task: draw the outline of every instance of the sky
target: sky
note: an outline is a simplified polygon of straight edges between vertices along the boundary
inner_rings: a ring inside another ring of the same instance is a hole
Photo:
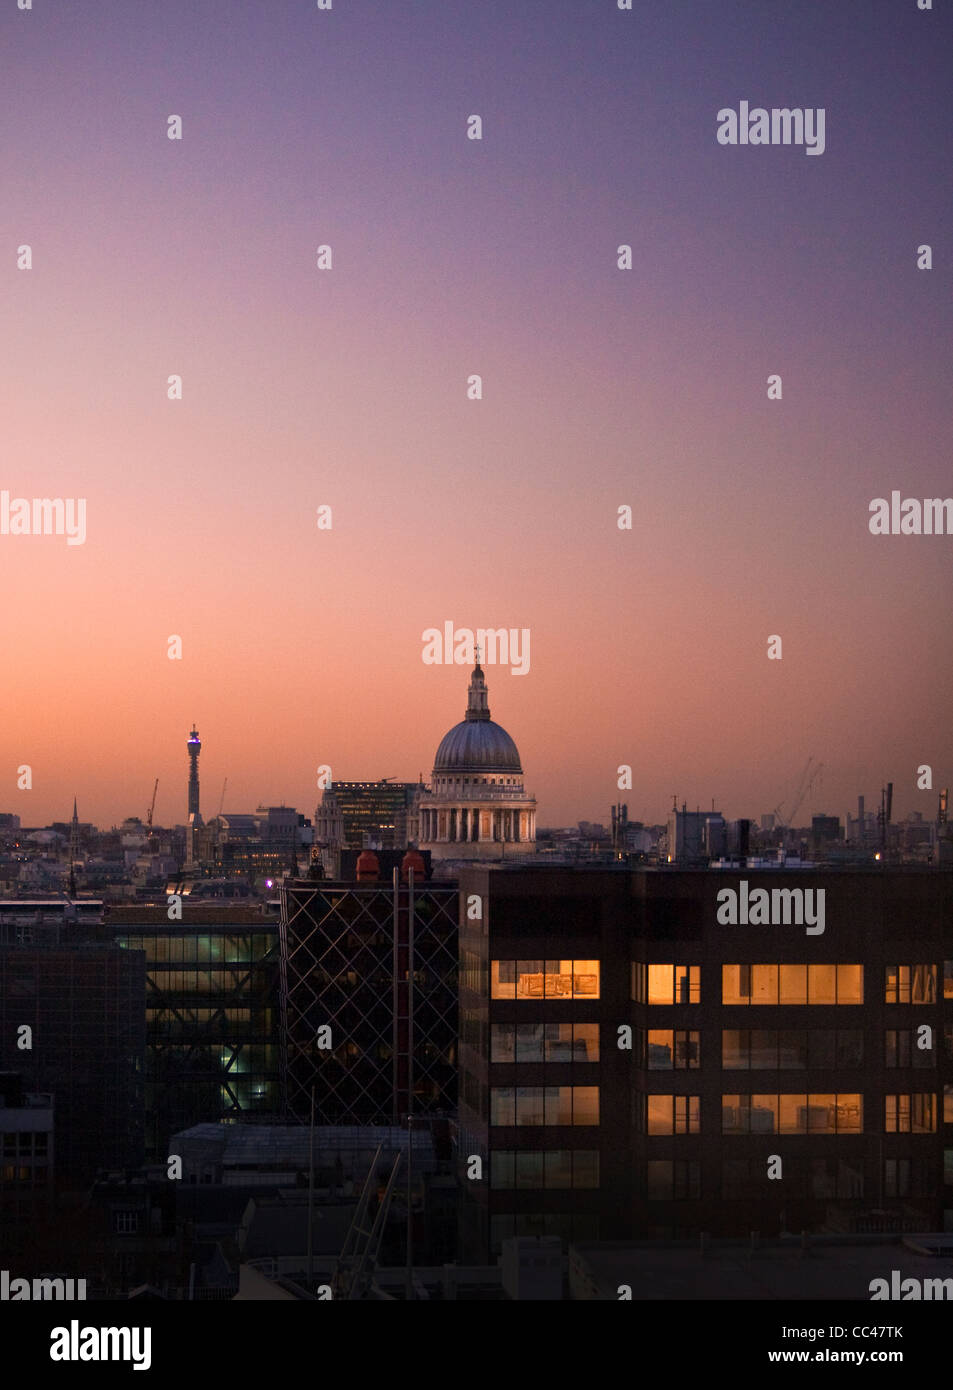
[[[612,0],[337,0],[324,12],[306,0],[37,0],[28,12],[7,1],[0,14],[0,487],[13,497],[86,499],[86,538],[0,534],[0,806],[33,827],[71,814],[106,826],[147,811],[157,776],[156,822],[185,821],[188,730],[199,726],[203,813],[246,810],[280,802],[313,814],[319,765],[341,780],[428,777],[440,737],[464,715],[468,668],[423,662],[425,629],[528,628],[529,670],[486,664],[491,714],[515,738],[541,826],[602,819],[623,799],[633,820],[662,821],[673,798],[738,817],[790,804],[808,756],[825,767],[800,813],[842,814],[893,780],[895,815],[935,815],[937,788],[951,784],[951,536],[870,535],[872,498],[951,496],[951,7],[896,0],[636,4],[626,13]],[[719,144],[717,112],[748,105],[825,110],[825,147]],[[632,790],[618,790],[619,766],[632,767]],[[618,269],[619,246],[632,246],[632,269]],[[916,266],[922,244],[932,246],[933,269]],[[925,763],[934,789],[916,788]]]

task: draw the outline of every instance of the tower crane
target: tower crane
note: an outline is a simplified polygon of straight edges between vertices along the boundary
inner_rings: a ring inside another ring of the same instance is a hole
[[[159,780],[160,779],[156,778],[150,807],[148,812],[146,824],[148,828],[152,827],[156,796]]]
[[[810,767],[814,760],[813,755],[808,757],[800,778],[790,812],[786,818],[781,813],[781,805],[775,807],[774,811],[779,827],[786,829],[790,827],[798,810],[807,794],[812,790],[815,783],[821,775],[824,766],[823,762],[816,764],[812,772]]]

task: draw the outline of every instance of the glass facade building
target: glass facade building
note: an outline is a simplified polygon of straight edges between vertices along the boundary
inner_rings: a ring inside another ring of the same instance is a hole
[[[330,788],[343,822],[342,848],[361,849],[372,839],[381,849],[401,849],[406,843],[406,816],[415,796],[421,789],[420,784],[384,781],[354,782],[334,781]]]
[[[352,883],[299,882],[281,887],[282,1008],[287,1045],[287,1096],[289,1112],[304,1121],[309,1117],[312,1087],[319,1124],[400,1124],[410,1110],[415,1115],[449,1114],[455,1108],[457,1092],[457,890],[443,880],[439,885],[424,881],[410,887],[383,881]]]
[[[117,908],[111,921],[117,945],[144,953],[146,964],[145,1032],[146,1044],[144,1073],[147,1153],[153,1160],[166,1157],[169,1135],[198,1123],[234,1120],[241,1116],[276,1116],[281,1112],[278,922],[252,907],[191,904],[185,898],[182,921],[169,922],[165,908]]]

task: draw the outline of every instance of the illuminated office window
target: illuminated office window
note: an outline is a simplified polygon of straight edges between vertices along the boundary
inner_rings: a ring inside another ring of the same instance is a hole
[[[783,1005],[802,1005],[807,1003],[807,966],[796,964],[782,964],[779,968],[779,1003]]]
[[[855,1093],[793,1093],[759,1094],[727,1094],[722,1097],[722,1132],[760,1134],[841,1134],[862,1132],[862,1095]]]
[[[650,1095],[645,1096],[645,1132],[650,1135],[696,1133],[700,1131],[700,1100],[698,1096],[667,1095]]]
[[[859,964],[816,963],[807,965],[787,965],[731,963],[722,966],[722,1002],[726,1005],[786,1005],[795,1004],[826,1005],[854,1005],[863,1003],[863,967]]]
[[[491,999],[546,1000],[598,999],[600,995],[600,961],[591,959],[567,960],[526,960],[511,961],[491,960]]]
[[[913,1093],[911,1094],[889,1094],[885,1096],[885,1132],[922,1133],[931,1133],[936,1131],[936,1093]]]
[[[697,1069],[700,1064],[700,1053],[699,1032],[694,1030],[645,1030],[642,1035],[643,1051],[642,1066],[652,1070]]]
[[[937,968],[935,964],[915,964],[913,965],[888,965],[885,969],[885,1002],[901,1004],[930,1004],[936,1002]],[[946,979],[944,975],[944,992],[946,988]]]
[[[637,1002],[659,1005],[697,1004],[700,1000],[700,966],[682,965],[670,963],[632,963],[632,996]]]

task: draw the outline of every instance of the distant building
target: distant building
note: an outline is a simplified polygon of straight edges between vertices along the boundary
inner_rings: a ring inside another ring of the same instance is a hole
[[[525,793],[519,752],[512,738],[501,726],[491,721],[485,677],[478,663],[471,674],[465,718],[446,734],[436,752],[430,790],[419,798],[420,831],[419,847],[430,851],[435,861],[502,860],[506,855],[523,856],[536,852],[536,799]]]
[[[669,863],[685,866],[693,864],[703,865],[711,858],[724,854],[727,846],[727,832],[723,816],[718,812],[687,811],[684,802],[681,811],[674,809],[669,813],[667,837],[667,858]]]
[[[812,817],[811,830],[811,841],[815,852],[826,846],[842,841],[843,835],[839,819],[835,816],[817,815]]]
[[[194,834],[196,863],[209,877],[246,878],[251,882],[269,878],[276,880],[288,873],[298,873],[297,854],[304,841],[303,817],[292,807],[259,807],[255,813],[225,812],[213,818]]]
[[[315,857],[320,858],[327,876],[335,879],[340,873],[340,855],[343,850],[365,850],[404,851],[418,839],[416,804],[423,787],[422,783],[396,782],[389,779],[376,781],[335,781],[324,792],[315,812],[314,833]]]

